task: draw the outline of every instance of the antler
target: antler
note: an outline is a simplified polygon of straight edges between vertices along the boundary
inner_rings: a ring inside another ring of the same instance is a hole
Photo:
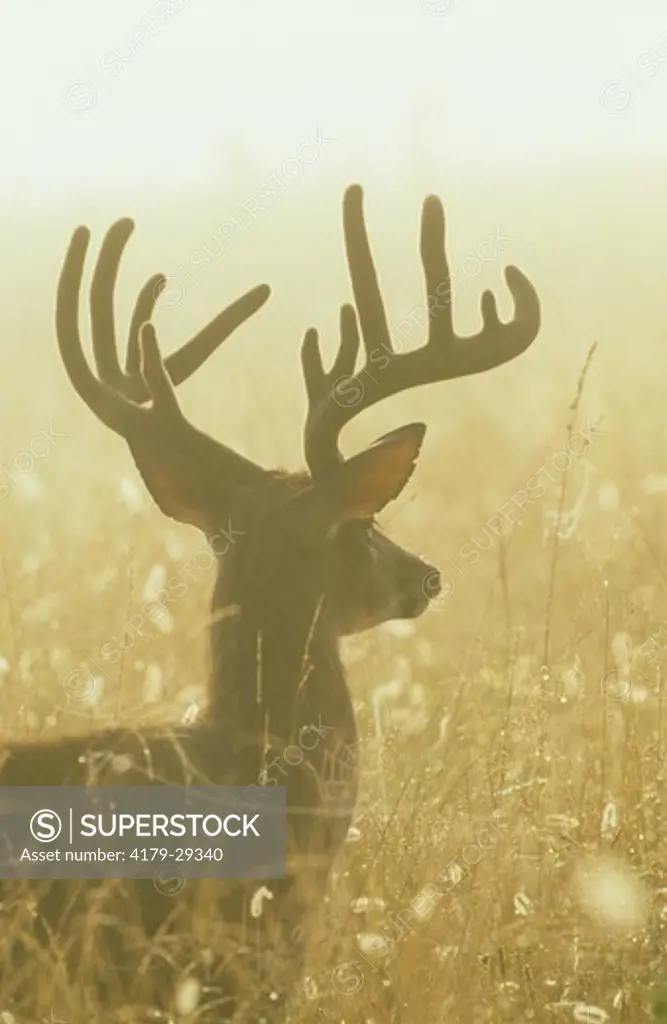
[[[425,275],[429,320],[427,344],[416,350],[404,353],[393,347],[364,220],[362,189],[356,184],[347,189],[342,206],[347,258],[366,357],[362,370],[355,372],[360,339],[355,311],[350,305],[341,310],[341,343],[331,371],[324,372],[316,329],[308,330],[302,348],[302,363],[309,404],[304,436],[306,461],[313,476],[325,473],[342,460],[337,441],[342,427],[360,412],[384,398],[419,385],[481,372],[513,359],[529,346],[538,333],[540,322],[539,298],[532,284],[518,268],[509,265],[504,272],[515,306],[514,318],[508,323],[500,322],[493,293],[485,291],[481,301],[483,324],[480,333],[464,339],[454,333],[451,303],[451,277],[445,250],[445,217],[440,199],[430,195],[423,204],[421,231],[421,258]]]
[[[132,444],[147,443],[191,457],[194,449],[202,467],[219,473],[221,454],[232,482],[249,483],[264,477],[264,471],[259,466],[199,431],[185,420],[178,405],[173,386],[188,378],[233,330],[259,308],[269,295],[268,285],[259,286],[228,307],[179,350],[162,361],[152,325],[145,322],[152,312],[164,281],[162,274],[153,276],[140,291],[132,317],[125,372],[121,371],[116,352],[113,311],[113,293],[120,256],[134,226],[131,220],[122,220],[114,224],[105,237],[95,271],[91,291],[91,311],[93,346],[99,379],[94,376],[84,354],[78,324],[78,313],[83,267],[91,233],[83,226],[75,230],[68,248],[59,280],[56,305],[56,327],[59,350],[69,377],[76,391],[100,420]],[[152,405],[143,409],[140,403],[152,398]]]
[[[113,300],[120,259],[134,228],[134,221],[125,217],[111,226],[103,241],[95,270],[90,293],[91,326],[95,361],[100,379],[128,398],[139,403],[147,401],[149,394],[139,372],[139,336],[141,325],[150,320],[157,301],[166,284],[166,278],[161,274],[153,275],[143,287],[138,296],[130,324],[124,372],[118,361],[114,322]],[[247,293],[225,309],[177,351],[165,358],[164,365],[173,383],[178,385],[194,373],[198,368],[231,333],[262,306],[271,292],[267,285],[260,285]]]

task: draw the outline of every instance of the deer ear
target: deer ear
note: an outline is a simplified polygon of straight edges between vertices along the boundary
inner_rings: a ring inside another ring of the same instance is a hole
[[[329,484],[331,501],[336,511],[336,525],[355,519],[366,519],[375,515],[400,494],[414,471],[427,427],[421,423],[413,423],[397,429],[381,437],[363,451],[347,460],[333,475]]]
[[[386,434],[360,453],[352,457],[338,467],[324,480],[313,485],[286,504],[285,519],[290,521],[301,535],[313,540],[321,540],[336,527],[352,520],[371,518],[399,495],[412,475],[426,431],[425,424],[413,423]]]
[[[161,448],[146,442],[132,442],[129,446],[137,468],[152,498],[164,514],[182,523],[195,526],[206,533],[219,520],[221,512],[226,511],[224,488],[218,488],[195,461],[180,455],[175,451]]]

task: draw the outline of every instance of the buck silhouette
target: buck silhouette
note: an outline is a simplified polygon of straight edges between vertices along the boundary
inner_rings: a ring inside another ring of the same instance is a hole
[[[330,766],[358,743],[354,710],[338,648],[339,638],[391,619],[419,617],[438,590],[438,570],[395,544],[376,527],[375,516],[401,492],[412,473],[427,429],[420,422],[401,426],[347,460],[339,453],[339,432],[354,416],[386,397],[419,385],[484,371],[514,358],[534,340],[539,328],[539,301],[533,286],[516,267],[505,273],[516,306],[513,321],[501,323],[491,293],[482,296],[483,327],[474,337],[460,338],[453,331],[450,276],[444,245],[445,224],[442,203],[431,195],[422,206],[421,249],[429,308],[428,341],[418,350],[398,353],[393,347],[365,226],[361,187],[351,186],[343,199],[343,227],[355,306],[343,305],[340,318],[341,341],[331,370],[324,371],[316,330],[306,332],[301,358],[308,400],[304,445],[307,474],[268,471],[205,434],[184,419],[173,388],[194,373],[223,340],[262,306],[270,292],[264,284],[245,294],[175,353],[162,360],[151,319],[164,278],[157,274],[141,290],[132,316],[124,370],[118,360],[112,304],[119,262],[134,225],[129,219],[116,222],[104,238],[91,287],[91,330],[96,376],[84,356],[78,324],[79,301],[89,230],[81,226],[73,234],[59,280],[56,317],[59,351],[73,387],[99,420],[126,440],[139,472],[157,505],[167,516],[199,528],[213,543],[221,524],[232,523],[235,533],[220,562],[211,608],[212,667],[206,712],[195,724],[145,729],[117,728],[75,738],[8,744],[0,773],[0,785],[199,783],[249,786],[267,778],[267,766],[306,729],[321,723],[319,740],[284,777],[287,805],[287,878],[264,883],[272,894],[259,918],[250,912],[251,898],[260,882],[189,881],[178,897],[163,896],[150,881],[125,883],[124,922],[110,926],[102,910],[118,895],[111,883],[54,883],[40,896],[38,924],[52,946],[66,948],[70,964],[77,963],[76,917],[83,914],[102,953],[100,991],[109,1005],[123,997],[171,1007],[180,965],[191,972],[205,944],[214,954],[200,969],[206,985],[207,1010],[197,1020],[220,1019],[270,1005],[260,977],[269,959],[277,966],[267,985],[277,990],[276,978],[296,978],[307,939],[307,917],[321,902],[332,863],[349,829],[357,793],[357,768],[352,757],[334,788],[323,786]],[[137,935],[148,936],[140,971]],[[356,370],[361,342],[368,374]]]

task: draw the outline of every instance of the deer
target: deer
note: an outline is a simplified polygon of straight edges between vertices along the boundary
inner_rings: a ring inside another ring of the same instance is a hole
[[[268,1021],[281,981],[287,998],[297,982],[308,945],[308,931],[353,818],[359,784],[357,760],[347,758],[340,786],[324,787],[327,766],[359,743],[354,707],[339,649],[341,639],[394,619],[417,619],[439,592],[439,569],[395,544],[378,526],[377,515],[400,495],[413,474],[427,430],[421,421],[401,425],[346,459],[340,451],[340,433],[351,420],[385,398],[427,384],[484,372],[516,358],[534,341],[541,325],[537,290],[517,267],[507,267],[504,274],[515,305],[512,320],[502,323],[490,291],[481,299],[482,327],[473,337],[460,337],[454,331],[443,203],[434,195],[424,200],[421,221],[421,256],[428,299],[428,336],[424,346],[407,352],[394,348],[366,227],[361,186],[352,185],[343,198],[343,232],[354,303],[340,306],[340,342],[330,370],[324,368],[317,329],[307,329],[300,354],[308,406],[302,440],[307,470],[296,474],[266,469],[194,427],[181,411],[175,389],[201,367],[222,342],[264,305],[271,290],[262,284],[239,298],[179,349],[163,359],[152,319],[165,278],[155,274],[140,290],[131,319],[124,365],[118,360],[113,297],[122,254],[135,225],[127,218],[114,223],[103,240],[90,289],[90,321],[95,374],[84,351],[79,326],[80,291],[91,231],[81,226],[74,231],[61,270],[56,299],[56,341],[70,384],[97,419],[126,442],[142,480],[162,514],[201,531],[213,547],[221,523],[232,523],[235,541],[220,554],[210,613],[211,666],[206,710],[195,723],[146,728],[115,727],[79,736],[7,743],[0,757],[0,785],[238,785],[269,784],[266,766],[305,730],[323,723],[301,762],[278,781],[286,787],[287,877],[263,883],[269,894],[259,915],[250,911],[258,880],[189,880],[177,896],[166,896],[148,879],[125,883],[124,927],[109,927],[104,902],[112,883],[55,882],[39,892],[37,924],[43,942],[65,943],[83,919],[105,955],[101,995],[108,1005],[131,996],[169,1009],[179,975],[178,950],[189,972],[205,940],[214,960],[197,964],[207,996],[205,1020],[229,1019],[258,1008]],[[278,959],[267,984],[258,980],[270,955]],[[148,937],[142,960],[137,952],[138,934]],[[68,945],[74,971],[78,946]],[[357,371],[362,344],[366,361]],[[13,884],[3,882],[2,900]]]

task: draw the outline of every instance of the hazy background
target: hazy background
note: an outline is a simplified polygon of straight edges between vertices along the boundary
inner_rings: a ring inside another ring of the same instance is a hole
[[[82,221],[93,228],[93,248],[116,217],[132,215],[139,224],[121,271],[118,311],[125,314],[141,281],[159,268],[185,289],[183,300],[157,318],[165,351],[248,286],[268,280],[274,298],[214,365],[225,401],[225,424],[234,431],[238,404],[268,384],[273,403],[279,393],[290,440],[283,459],[296,454],[294,426],[300,421],[297,349],[305,327],[315,323],[333,346],[338,306],[349,297],[340,225],[340,202],[344,185],[357,180],[366,186],[368,220],[392,323],[398,324],[423,297],[417,246],[420,200],[433,190],[447,203],[451,265],[469,268],[455,311],[461,331],[475,330],[480,291],[492,285],[505,315],[510,310],[501,267],[514,262],[531,275],[544,301],[544,328],[534,349],[519,365],[499,371],[498,387],[522,383],[525,416],[537,413],[554,378],[546,367],[576,368],[593,337],[601,338],[600,363],[631,353],[643,377],[649,370],[665,316],[660,258],[665,234],[664,174],[667,145],[664,116],[667,93],[667,17],[660,3],[615,4],[566,2],[553,7],[517,0],[500,6],[488,0],[408,0],[404,2],[243,4],[173,0],[174,10],[123,0],[109,8],[68,0],[5,7],[0,52],[3,136],[0,183],[3,308],[2,357],[19,373],[15,352],[30,358],[22,366],[62,384],[52,337],[52,300],[59,264],[71,230]],[[279,198],[233,237],[225,253],[191,281],[181,269],[248,197],[252,197],[317,130],[330,141],[317,159],[277,188]],[[510,239],[500,257],[485,263],[477,277],[466,258],[497,228]],[[258,457],[273,458],[274,430],[259,439]],[[431,400],[433,390],[398,401],[408,409]],[[466,382],[466,401],[476,401],[487,382]],[[22,412],[31,411],[33,390],[23,376]],[[443,410],[457,386],[438,389],[436,408]]]
[[[357,1022],[575,1020],[589,1024],[654,1020],[648,993],[665,966],[664,669],[640,652],[667,617],[666,492],[667,11],[663,2],[538,4],[529,0],[339,0],[335,3],[196,0],[156,3],[7,3],[1,13],[0,279],[1,457],[0,723],[8,735],[47,736],[108,721],[186,718],[205,701],[207,608],[213,575],[202,571],[159,628],[128,640],[128,619],[203,547],[200,537],[154,511],[121,440],[107,433],[74,395],[57,356],[52,313],[59,269],[72,229],[83,222],[93,230],[86,282],[105,230],[122,215],[138,222],[119,274],[117,308],[120,339],[139,287],[158,269],[171,278],[154,320],[167,353],[242,292],[265,280],[274,289],[270,301],[179,394],[184,410],[201,426],[266,465],[300,466],[304,398],[297,352],[306,327],[318,326],[328,356],[337,342],[338,309],[350,296],[339,213],[343,189],[355,180],[365,186],[367,222],[393,331],[424,298],[417,240],[421,202],[432,191],[446,202],[456,324],[463,334],[478,330],[480,293],[493,287],[505,318],[512,310],[502,271],[511,262],[527,272],[542,297],[543,329],[527,354],[492,373],[403,394],[362,416],[343,437],[346,451],[409,419],[424,418],[430,426],[418,472],[381,520],[395,537],[451,574],[445,596],[416,623],[387,626],[346,645],[365,752],[360,816],[334,881],[306,1008]],[[461,574],[460,548],[563,446],[580,371],[593,340],[599,341],[572,429],[597,422],[601,432],[584,458],[554,478],[517,527]],[[513,831],[387,954],[372,942],[496,812]],[[206,269],[194,262],[248,200],[258,200],[269,185],[278,196],[231,238]],[[378,972],[365,965],[359,989],[341,992],[336,965],[359,958],[358,949],[379,960]],[[314,162],[284,171],[300,146],[318,136],[326,141]],[[100,647],[125,636],[129,653],[114,667],[100,662]],[[83,989],[63,984],[64,1017],[82,1012]],[[51,428],[58,433],[46,457],[32,458],[29,445]],[[500,236],[503,250],[480,261],[480,245]],[[0,984],[0,1009],[11,1004],[12,979]],[[45,984],[39,1011],[46,1016],[53,995]],[[424,332],[414,328],[403,344],[421,344]]]

